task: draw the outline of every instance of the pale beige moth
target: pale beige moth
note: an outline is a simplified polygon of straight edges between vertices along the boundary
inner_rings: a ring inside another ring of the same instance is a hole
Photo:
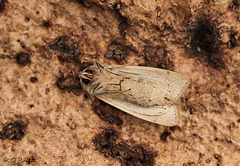
[[[116,65],[105,65],[97,63],[85,69],[80,74],[80,82],[83,90],[90,95],[94,96],[111,105],[136,117],[155,123],[168,126],[174,126],[178,124],[178,101],[189,84],[189,79],[181,74],[167,70],[157,68],[138,66]]]

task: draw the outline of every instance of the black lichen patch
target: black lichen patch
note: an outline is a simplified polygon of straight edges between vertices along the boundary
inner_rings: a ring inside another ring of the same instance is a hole
[[[47,44],[47,48],[53,51],[55,51],[61,54],[62,62],[63,60],[65,61],[71,57],[74,56],[78,56],[79,54],[79,52],[77,48],[78,48],[76,43],[72,40],[70,39],[66,36],[61,36],[57,38],[52,42],[54,43]]]
[[[221,165],[222,161],[222,157],[218,154],[216,153],[215,152],[214,157],[217,161],[217,165]]]
[[[191,115],[195,114],[197,112],[194,106],[187,102],[186,103],[185,107],[184,105],[184,110],[188,110]]]
[[[122,166],[133,165],[149,166],[153,166],[154,164],[154,159],[157,155],[157,153],[148,151],[141,146],[139,145],[132,147],[128,145],[123,141],[118,141],[121,143],[117,143],[118,133],[115,130],[111,129],[106,129],[106,130],[99,134],[93,139],[93,143],[95,144],[96,148],[99,152],[104,154],[107,157],[111,156],[120,159],[121,163]]]
[[[239,0],[232,0],[232,2],[230,3],[228,8],[231,10],[234,10],[239,8]]]
[[[225,68],[225,64],[222,59],[221,56],[220,43],[221,45],[220,37],[220,33],[218,28],[217,27],[217,21],[208,18],[208,16],[202,16],[194,22],[193,22],[188,26],[190,27],[188,31],[188,39],[187,50],[191,58],[196,58],[199,60],[201,60],[207,64],[205,65],[212,67],[216,69],[223,68]]]
[[[57,79],[56,84],[59,89],[64,90],[68,92],[72,92],[76,95],[79,95],[80,90],[79,92],[80,89],[81,91],[80,81],[79,77],[75,77],[70,75],[69,76],[63,77],[63,76]]]
[[[22,52],[20,54],[19,52],[16,56],[16,62],[21,65],[24,66],[29,63],[31,62],[30,59],[30,55],[28,53]]]
[[[127,57],[130,53],[130,49],[127,47],[120,44],[114,43],[113,43],[108,47],[108,51],[104,56],[105,58],[110,60],[114,60],[118,62],[121,61],[125,61],[126,55]]]
[[[129,32],[127,32],[130,26],[127,22],[128,21],[124,18],[122,18],[122,22],[119,24],[118,28],[121,36],[124,38],[127,36],[125,35]]]
[[[228,48],[232,49],[236,47],[236,43],[237,43],[236,39],[235,35],[236,37],[236,33],[231,33],[230,37],[228,38],[230,38],[228,42],[227,43]]]
[[[196,164],[197,163],[193,162],[189,161],[191,162],[183,163],[183,166],[195,166]]]
[[[51,43],[47,44],[46,45],[45,49],[46,49],[52,54],[56,55],[59,61],[63,66],[62,71],[60,71],[61,75],[58,79],[57,78],[56,84],[61,90],[65,90],[68,92],[72,92],[76,95],[80,95],[79,90],[81,89],[80,82],[79,74],[82,70],[91,65],[91,63],[81,63],[80,54],[78,47],[79,43],[75,41],[74,37],[71,38],[66,36],[62,36],[57,38]]]
[[[79,73],[85,69],[86,68],[90,66],[90,64],[88,63],[83,63],[77,62],[72,59],[68,59],[71,61],[67,62],[67,68],[62,70],[66,72],[60,72],[61,74],[61,76],[57,79],[56,84],[59,89],[69,92],[73,92],[75,95],[79,96],[81,92],[81,89]]]
[[[160,47],[157,47],[145,46],[143,53],[143,54],[146,64],[142,64],[142,65],[166,69],[168,70],[172,70],[174,69],[174,65],[172,61],[170,59],[167,54],[167,52],[164,48]]]
[[[77,2],[83,5],[84,5],[84,1],[86,0],[77,0]]]
[[[7,0],[1,0],[0,3],[0,13],[4,11],[3,10],[5,9],[5,4]]]
[[[204,155],[203,153],[199,153],[199,157],[197,163],[202,163],[202,162]]]
[[[215,52],[218,52],[217,48],[216,43],[219,37],[219,33],[216,29],[215,25],[214,25],[207,19],[199,19],[195,27],[191,30],[192,34],[191,42],[190,44],[192,49],[197,50],[195,51],[202,52],[207,54],[211,54]]]
[[[89,8],[93,7],[94,4],[92,2],[84,0],[77,0],[77,2],[84,6],[84,7]]]
[[[30,18],[29,17],[25,17],[25,21],[28,22],[30,21]]]
[[[167,139],[171,134],[171,132],[167,130],[163,132],[160,137],[162,141],[166,141]]]
[[[240,71],[236,71],[238,70],[234,71],[233,70],[234,77],[234,81],[236,85],[237,88],[240,89]]]
[[[89,67],[89,63],[81,63],[80,57],[80,53],[78,49],[78,43],[66,36],[62,36],[55,39],[56,40],[52,43],[46,45],[48,46],[46,48],[50,50],[51,52],[56,53],[56,55],[59,61],[64,67],[64,69],[74,77],[78,77],[79,73],[86,67]]]
[[[15,121],[17,122],[13,122],[8,124],[3,127],[1,132],[0,133],[0,139],[5,140],[3,139],[16,140],[21,140],[23,138],[25,134],[25,130],[27,126],[27,124],[25,124],[21,121]]]
[[[118,138],[118,134],[115,130],[111,129],[106,129],[106,130],[99,134],[93,139],[93,143],[94,143],[97,150],[102,153],[106,156],[113,156],[114,154],[113,148],[114,149],[116,145],[116,139]]]
[[[87,63],[82,63],[83,59],[82,60],[81,52],[86,52],[90,51],[92,53],[84,53],[90,55],[95,58],[97,58],[93,56],[97,56],[95,51],[93,50],[96,48],[92,47],[90,49],[91,42],[87,41],[86,41],[84,36],[82,36],[81,40],[79,36],[70,36],[72,37],[65,36],[61,36],[57,38],[51,43],[47,43],[45,49],[51,54],[57,57],[59,61],[66,69],[69,73],[73,73],[73,77],[74,76],[78,75],[80,71],[81,71],[85,68],[93,64],[92,63],[86,62]],[[49,57],[48,55],[47,58]]]
[[[116,108],[112,107],[109,105],[100,101],[101,100],[97,100],[96,105],[94,108],[94,112],[103,120],[109,122],[111,124],[115,124],[119,126],[123,124],[122,118],[121,120],[117,115],[117,113]]]
[[[31,77],[30,80],[31,83],[36,83],[38,80],[38,78],[36,77]]]
[[[81,94],[79,93],[81,88],[80,83],[79,73],[84,69],[93,64],[91,63],[81,63],[80,54],[79,50],[78,49],[79,44],[75,41],[74,37],[71,38],[66,36],[62,36],[57,38],[51,43],[46,45],[46,50],[47,48],[49,52],[54,54],[58,56],[57,57],[59,61],[63,66],[62,71],[60,71],[61,75],[58,79],[57,78],[56,84],[61,90],[65,90],[68,92],[72,92],[76,95],[77,95]]]
[[[44,26],[42,27],[49,28],[53,25],[52,24],[49,20],[45,21],[44,21],[42,25]]]

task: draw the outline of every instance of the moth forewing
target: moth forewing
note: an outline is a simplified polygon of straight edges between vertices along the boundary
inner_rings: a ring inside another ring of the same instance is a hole
[[[140,106],[136,104],[130,102],[126,100],[119,98],[112,97],[108,95],[97,95],[96,97],[111,105],[128,113],[133,112],[143,115],[153,116],[160,115],[164,114],[168,112],[172,106],[173,105],[164,105],[158,106],[146,107]]]
[[[169,126],[177,125],[178,121],[178,115],[177,102],[182,94],[189,84],[189,80],[184,76],[180,74],[166,70],[148,67],[115,65],[105,65],[97,64],[85,69],[80,75],[80,81],[83,88],[86,92],[96,97],[117,108],[137,117],[151,122]]]
[[[167,126],[174,126],[178,124],[178,110],[177,106],[173,105],[167,106],[161,106],[147,107],[143,107],[136,105],[133,104],[126,101],[119,100],[105,96],[96,96],[96,97],[105,102],[127,113],[139,118],[150,122]]]

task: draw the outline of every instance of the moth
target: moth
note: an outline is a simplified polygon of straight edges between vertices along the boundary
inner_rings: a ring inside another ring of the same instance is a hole
[[[97,63],[83,70],[80,74],[80,82],[83,90],[91,96],[94,96],[107,103],[127,113],[150,122],[168,126],[174,126],[178,124],[178,101],[189,84],[189,79],[181,74],[167,70],[157,68],[138,66],[116,65],[104,65],[97,62]]]

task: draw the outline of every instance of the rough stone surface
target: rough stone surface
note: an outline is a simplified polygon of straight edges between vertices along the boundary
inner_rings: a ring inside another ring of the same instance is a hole
[[[216,0],[212,1],[194,0],[190,1],[178,0],[151,0],[145,1],[133,0],[0,0],[0,157],[0,165],[111,165],[185,165],[240,165],[240,36],[240,0]],[[184,74],[191,79],[191,84],[178,106],[181,108],[179,125],[175,127],[167,127],[150,123],[133,117],[84,94],[79,84],[78,72],[97,61],[107,64],[123,64],[149,66],[163,68]]]

